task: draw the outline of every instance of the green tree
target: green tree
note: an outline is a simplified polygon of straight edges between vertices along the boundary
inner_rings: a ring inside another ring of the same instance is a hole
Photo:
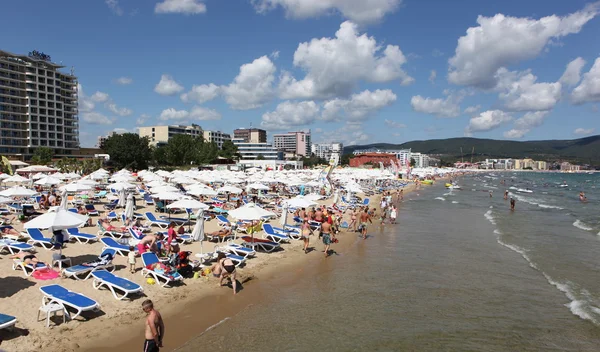
[[[160,166],[167,165],[167,151],[165,146],[158,146],[158,147],[152,149],[153,158],[153,162],[155,166]]]
[[[416,161],[415,159],[411,157],[410,160],[410,166],[411,168],[415,166],[416,165]]]
[[[39,147],[35,149],[31,162],[35,164],[44,165],[48,164],[52,161],[52,157],[54,153],[52,149],[48,147]]]
[[[130,168],[136,170],[146,169],[152,156],[152,150],[149,144],[149,139],[146,137],[141,137],[137,134],[131,133],[127,133],[123,134],[116,134],[107,138],[104,145],[104,150],[110,157],[110,163],[114,165],[117,168]]]
[[[349,165],[350,158],[352,157],[352,154],[343,154],[340,161],[340,165]]]
[[[264,155],[260,154],[256,157],[256,160],[265,160],[265,159]]]
[[[229,159],[233,159],[237,157],[238,153],[238,149],[236,145],[230,140],[227,140],[223,142],[221,150],[219,152],[219,156]]]
[[[165,149],[166,164],[175,166],[188,165],[196,161],[199,150],[198,146],[201,139],[185,134],[173,135],[164,147]]]

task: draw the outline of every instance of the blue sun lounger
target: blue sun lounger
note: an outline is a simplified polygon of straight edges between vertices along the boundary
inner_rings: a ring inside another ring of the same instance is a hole
[[[223,248],[224,250],[244,258],[254,257],[256,255],[256,251],[253,249],[245,247],[241,245],[235,243],[230,240],[227,243]]]
[[[77,280],[86,280],[91,277],[92,273],[98,270],[109,270],[114,271],[115,267],[112,262],[116,253],[116,251],[112,249],[104,249],[95,265],[77,265],[66,268],[63,271],[63,275],[74,278]],[[111,255],[108,258],[107,255]]]
[[[151,226],[152,225],[156,225],[163,229],[166,229],[170,223],[169,221],[164,220],[160,220],[155,217],[153,213],[149,212],[145,212],[147,213],[144,213],[146,220],[148,220]]]
[[[103,286],[109,289],[117,300],[121,300],[125,299],[128,295],[142,292],[143,288],[139,285],[127,279],[119,277],[108,271],[104,270],[99,270],[91,273],[94,278],[92,284],[95,289],[99,289]]]
[[[19,270],[19,269],[23,270],[24,274],[27,276],[31,276],[35,271],[39,270],[43,270],[48,268],[46,264],[41,262],[37,262],[34,266],[34,264],[25,264],[22,260],[18,259],[13,259],[13,263],[12,268],[14,270]]]
[[[99,304],[92,299],[81,294],[69,290],[57,284],[39,287],[44,296],[42,299],[43,305],[54,303],[61,305],[64,309],[65,314],[70,320],[74,319],[83,312],[88,311],[95,311],[99,309]],[[73,308],[77,313],[71,317],[66,308]]]
[[[170,275],[166,275],[163,273],[148,269],[148,266],[156,263],[160,262],[159,258],[155,253],[151,252],[146,252],[141,255],[142,262],[144,266],[141,272],[144,277],[148,277],[151,276],[157,283],[161,283],[162,287],[168,287],[170,283],[181,281],[184,279],[179,273],[175,271]]]
[[[43,233],[38,229],[32,229],[34,228],[25,230],[30,238],[27,243],[29,243],[33,245],[38,244],[42,246],[42,247],[46,249],[50,249],[54,246],[50,238],[48,238],[44,237]]]
[[[94,205],[92,204],[86,204],[85,206],[86,212],[87,210],[88,215],[93,216],[99,216],[99,214],[98,210],[96,210]]]
[[[7,250],[12,254],[14,254],[23,251],[31,251],[35,248],[30,244],[24,243],[8,239],[1,239],[0,242],[0,252],[1,252],[6,249]]]
[[[17,319],[13,316],[8,315],[0,313],[0,329],[5,329],[13,327],[16,323]]]
[[[127,256],[130,251],[129,246],[130,245],[126,245],[118,243],[115,239],[109,237],[105,237],[100,239],[103,244],[104,244],[104,248],[102,249],[112,249],[118,254],[122,256]]]
[[[277,233],[270,224],[263,224],[262,226],[264,233],[264,238],[279,243],[286,241],[286,242],[290,240],[290,237],[286,235],[281,233]]]
[[[70,228],[72,229],[67,229],[68,234],[69,232],[69,237],[75,239],[77,242],[82,243],[89,243],[94,242],[98,240],[98,237],[91,234],[83,233],[79,232],[79,228]]]
[[[160,219],[158,220],[163,220],[169,222],[174,222],[179,226],[186,224],[190,222],[190,220],[185,218],[178,218],[166,216],[160,216]]]

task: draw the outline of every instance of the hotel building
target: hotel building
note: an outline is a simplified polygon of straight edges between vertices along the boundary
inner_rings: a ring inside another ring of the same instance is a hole
[[[288,153],[292,153],[298,156],[303,156],[305,157],[310,156],[311,148],[311,136],[310,132],[298,131],[300,132],[290,132],[283,134],[275,134],[273,138],[273,146],[277,149],[284,152]]]
[[[234,139],[240,139],[247,143],[267,143],[267,135],[266,131],[262,129],[252,128],[240,128],[234,130]]]
[[[336,143],[318,144],[311,144],[311,154],[313,154],[317,157],[327,160],[329,162],[333,160],[339,166],[343,150],[343,143],[334,142]]]
[[[73,155],[79,148],[79,122],[78,111],[77,78],[73,73],[65,73],[60,71],[64,66],[51,62],[50,56],[34,51],[26,55],[18,55],[0,50],[0,154],[28,159],[38,147],[52,148],[56,157]]]
[[[148,137],[151,145],[158,146],[162,144],[166,144],[172,136],[181,134],[185,134],[190,135],[194,137],[199,137],[204,138],[204,132],[200,126],[194,124],[189,126],[181,125],[152,126],[143,127],[139,127],[138,131],[139,137]]]
[[[204,130],[203,133],[204,140],[209,143],[213,143],[212,142],[216,143],[219,149],[222,149],[223,142],[228,141],[226,140],[231,140],[231,135],[226,133],[222,133],[221,131],[210,131]]]

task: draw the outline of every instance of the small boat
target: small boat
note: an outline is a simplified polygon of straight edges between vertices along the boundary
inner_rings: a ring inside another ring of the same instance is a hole
[[[424,180],[420,182],[423,184],[427,185],[431,185],[435,182],[432,180]]]
[[[451,185],[451,186],[447,188],[451,189],[460,189],[462,188],[458,185]]]
[[[445,187],[449,188],[453,185],[451,183],[447,183],[446,182]]]
[[[564,188],[569,186],[567,184],[563,184],[558,187]]]
[[[521,188],[517,189],[517,192],[526,193],[533,193],[533,191],[528,189],[519,189]]]

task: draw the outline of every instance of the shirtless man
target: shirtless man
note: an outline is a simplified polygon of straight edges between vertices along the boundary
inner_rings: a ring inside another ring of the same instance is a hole
[[[321,209],[322,208],[317,208],[317,209],[314,216],[314,220],[318,222],[323,222],[323,213]]]
[[[367,232],[367,221],[371,220],[370,219],[370,215],[368,211],[368,208],[365,208],[364,213],[363,211],[360,215],[360,222],[359,227],[364,240],[365,238],[366,240]]]
[[[330,244],[332,243],[331,224],[327,221],[323,222],[322,223],[320,232],[322,236],[322,240],[325,245],[325,257],[328,257],[329,255]]]
[[[158,311],[154,309],[152,300],[147,300],[142,303],[142,308],[144,312],[148,314],[146,319],[145,326],[145,333],[144,352],[159,352],[160,347],[163,347],[162,343],[165,333],[165,329],[163,321],[161,315]]]
[[[23,263],[27,265],[31,264],[35,266],[36,264],[40,262],[36,256],[31,253],[22,251],[19,252],[14,254],[15,255],[10,256],[10,259],[20,259]]]
[[[516,203],[515,199],[511,197],[510,201],[510,205],[511,211],[514,211],[515,209],[515,203]]]
[[[148,247],[151,251],[156,252],[157,248],[156,243],[158,239],[156,235],[152,234],[146,234],[140,241],[137,245],[138,247],[138,252],[141,254],[146,252],[146,247]]]
[[[505,190],[504,195],[504,200],[507,200],[508,199],[509,191],[507,190]]]

